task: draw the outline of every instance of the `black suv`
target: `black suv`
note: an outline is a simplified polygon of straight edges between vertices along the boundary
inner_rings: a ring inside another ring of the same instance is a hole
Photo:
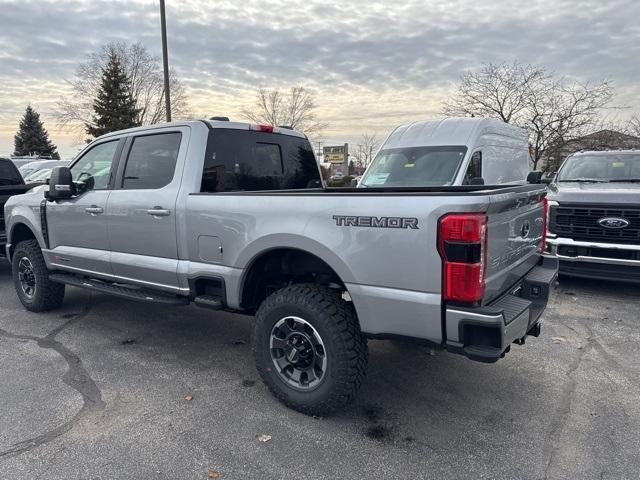
[[[24,193],[34,185],[26,185],[16,166],[10,159],[0,158],[0,257],[5,254],[6,237],[4,215],[4,205],[10,196]]]

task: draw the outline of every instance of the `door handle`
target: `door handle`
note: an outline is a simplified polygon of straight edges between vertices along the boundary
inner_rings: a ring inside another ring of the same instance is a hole
[[[95,205],[92,205],[92,206],[85,208],[85,212],[93,216],[104,213],[103,212],[103,208]]]
[[[171,214],[171,211],[167,209],[163,209],[162,207],[156,206],[151,209],[147,210],[147,214],[155,217],[168,216]]]

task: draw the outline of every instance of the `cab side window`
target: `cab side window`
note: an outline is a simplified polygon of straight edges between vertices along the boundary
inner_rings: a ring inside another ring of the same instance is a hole
[[[70,168],[74,183],[84,183],[86,190],[107,190],[111,177],[111,170],[112,164],[119,140],[118,139],[99,144],[92,148],[86,153]]]
[[[131,146],[126,163],[122,185],[123,189],[159,189],[169,184],[173,180],[181,139],[181,132],[172,132],[135,137]]]
[[[482,151],[477,151],[472,154],[465,176],[464,181],[465,185],[470,183],[471,179],[476,178],[482,178]]]

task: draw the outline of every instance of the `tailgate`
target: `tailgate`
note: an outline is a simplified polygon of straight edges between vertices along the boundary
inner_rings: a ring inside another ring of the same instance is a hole
[[[486,284],[485,295],[482,303],[486,304],[490,302],[520,281],[540,260],[540,245],[545,226],[543,200],[546,195],[546,188],[542,186],[538,189],[522,192],[513,192],[491,195],[488,212],[488,224]]]

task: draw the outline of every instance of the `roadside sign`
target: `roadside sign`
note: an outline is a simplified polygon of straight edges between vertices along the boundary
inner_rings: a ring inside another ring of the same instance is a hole
[[[345,145],[339,146],[331,146],[323,147],[323,154],[325,162],[334,163],[344,163],[345,159]]]

